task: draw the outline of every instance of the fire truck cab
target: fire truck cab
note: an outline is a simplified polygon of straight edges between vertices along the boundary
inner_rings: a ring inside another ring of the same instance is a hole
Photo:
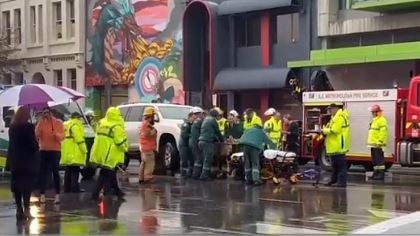
[[[368,109],[372,105],[376,104],[380,105],[383,110],[383,115],[387,118],[388,124],[388,142],[384,151],[385,157],[386,167],[390,168],[394,162],[402,165],[411,167],[420,166],[420,76],[412,78],[408,89],[397,88],[387,89],[363,90],[330,91],[314,92],[303,92],[303,122],[301,144],[301,164],[313,159],[318,164],[325,169],[331,169],[331,162],[325,153],[324,141],[320,132],[330,119],[330,116],[327,111],[327,107],[332,103],[340,105],[349,112],[350,129],[351,133],[350,150],[347,154],[348,165],[362,165],[368,170],[372,169],[370,149],[367,145],[367,138],[370,122],[372,117]]]

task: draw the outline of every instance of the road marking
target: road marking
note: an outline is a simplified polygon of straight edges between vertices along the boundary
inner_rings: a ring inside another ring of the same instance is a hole
[[[195,226],[190,226],[191,229],[201,230],[205,231],[221,233],[233,234],[244,235],[251,235],[253,234],[238,231],[234,231],[222,229],[211,228],[207,227]]]
[[[194,213],[184,212],[174,211],[162,210],[158,209],[154,209],[149,211],[152,211],[150,212],[165,213],[172,214],[185,215],[198,216],[198,214]]]
[[[389,220],[384,221],[380,223],[373,225],[360,229],[353,231],[352,234],[378,234],[385,233],[390,230],[396,228],[397,228],[420,221],[420,211],[418,211],[413,213],[394,218]]]
[[[272,224],[265,222],[258,222],[255,224],[248,224],[251,226],[256,226],[257,228],[256,230],[258,234],[269,234],[273,235],[284,234],[323,234],[321,235],[330,234],[337,234],[333,232],[328,232],[322,229],[318,229],[314,227],[310,227],[310,228],[303,226],[301,226],[297,227],[293,225],[283,224]]]
[[[264,201],[278,202],[285,203],[301,204],[303,203],[300,201],[295,201],[285,200],[275,199],[259,198],[259,200]]]

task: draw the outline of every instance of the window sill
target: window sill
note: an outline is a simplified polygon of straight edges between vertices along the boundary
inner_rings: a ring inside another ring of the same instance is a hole
[[[27,47],[28,49],[35,48],[39,48],[43,47],[43,45],[39,43],[35,44],[31,44]]]
[[[68,40],[62,39],[58,40],[55,40],[49,43],[50,46],[63,45],[71,44],[75,44],[75,41],[71,39],[66,39]]]

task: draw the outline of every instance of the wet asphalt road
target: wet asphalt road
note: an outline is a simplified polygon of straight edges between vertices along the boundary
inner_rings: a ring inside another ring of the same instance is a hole
[[[106,199],[100,204],[90,201],[88,193],[74,194],[63,194],[60,205],[53,205],[52,198],[44,205],[38,204],[36,195],[32,199],[31,211],[36,218],[28,224],[16,225],[15,209],[9,189],[7,177],[0,180],[0,227],[2,235],[20,234],[24,233],[78,235],[94,234],[98,235],[111,234],[119,235],[158,234],[230,234],[347,234],[383,222],[390,229],[379,227],[382,231],[367,229],[369,233],[395,233],[416,234],[420,231],[419,222],[414,222],[412,218],[420,219],[418,215],[411,217],[410,213],[420,210],[420,189],[416,185],[420,179],[416,177],[394,175],[390,184],[366,183],[361,175],[356,174],[351,176],[351,181],[346,189],[321,187],[316,189],[309,183],[302,183],[292,186],[286,183],[276,186],[269,184],[259,187],[246,186],[239,182],[231,180],[218,180],[211,182],[201,182],[193,180],[185,180],[169,177],[159,177],[154,184],[139,187],[135,173],[136,166],[131,166],[129,178],[122,178],[121,183],[127,195],[124,202],[113,199]],[[412,220],[402,220],[406,225],[394,227],[397,217],[407,217]],[[92,182],[83,182],[84,189],[89,189]]]

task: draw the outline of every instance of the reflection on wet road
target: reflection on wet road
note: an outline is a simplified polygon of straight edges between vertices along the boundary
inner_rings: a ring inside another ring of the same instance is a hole
[[[414,187],[358,185],[354,184],[346,189],[330,188],[316,188],[304,183],[294,186],[285,185],[279,186],[268,185],[260,187],[249,187],[235,181],[200,182],[192,180],[181,180],[168,177],[160,177],[154,185],[138,187],[135,178],[122,184],[127,194],[125,203],[114,199],[106,199],[99,204],[90,201],[88,193],[62,195],[61,206],[55,206],[51,200],[43,206],[36,203],[37,198],[33,196],[32,213],[37,218],[27,225],[15,226],[15,208],[5,179],[0,186],[0,226],[2,234],[19,234],[23,233],[38,234],[62,234],[69,235],[92,234],[200,234],[289,234],[293,233],[308,234],[346,233],[415,211],[420,210],[420,190]],[[90,183],[84,183],[87,190]]]

